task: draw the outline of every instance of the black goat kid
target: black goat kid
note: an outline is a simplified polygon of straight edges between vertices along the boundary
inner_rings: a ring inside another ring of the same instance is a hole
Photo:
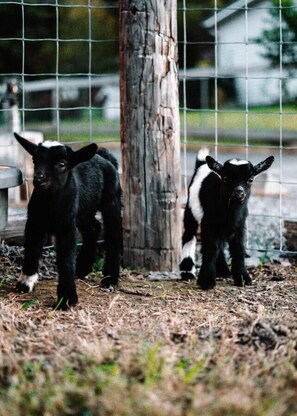
[[[184,280],[194,278],[196,272],[195,263],[196,235],[199,223],[201,227],[201,242],[202,264],[198,278],[198,283],[202,289],[212,289],[216,283],[216,277],[228,277],[229,271],[224,253],[224,243],[228,242],[232,260],[231,272],[236,286],[250,285],[252,281],[245,267],[245,225],[248,212],[248,200],[250,196],[251,185],[255,176],[268,169],[274,161],[273,155],[254,166],[248,161],[235,159],[226,161],[223,166],[210,156],[206,156],[206,163],[197,158],[195,171],[190,184],[187,203],[184,216],[184,232],[182,240],[182,259],[180,264],[181,276]]]
[[[88,145],[76,151],[57,142],[45,142],[37,145],[16,134],[16,139],[33,158],[34,168],[34,189],[28,205],[28,216],[25,231],[25,250],[23,266],[23,274],[16,287],[20,291],[29,292],[33,290],[34,286],[38,279],[38,263],[46,235],[54,235],[56,240],[57,262],[59,277],[57,292],[59,308],[65,309],[76,304],[78,300],[75,283],[75,277],[83,278],[91,271],[96,253],[96,243],[100,227],[95,215],[97,211],[101,211],[104,224],[105,252],[102,286],[109,287],[118,283],[121,242],[121,193],[116,160],[106,149],[98,149],[95,144]],[[83,242],[80,252],[76,261],[76,227],[80,231]]]

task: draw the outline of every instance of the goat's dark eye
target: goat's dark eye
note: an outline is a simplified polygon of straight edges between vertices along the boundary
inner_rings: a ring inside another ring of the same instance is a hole
[[[56,169],[57,169],[62,172],[65,170],[66,166],[66,162],[65,161],[61,161],[59,162],[55,165]]]
[[[250,184],[252,184],[254,179],[255,178],[251,178],[249,179],[248,179],[247,183]]]

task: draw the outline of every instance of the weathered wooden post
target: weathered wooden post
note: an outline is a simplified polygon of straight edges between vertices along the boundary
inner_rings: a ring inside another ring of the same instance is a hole
[[[178,96],[176,0],[120,0],[120,73],[121,101],[121,141],[123,161],[123,194],[124,202],[123,225],[124,262],[126,266],[156,270],[173,270],[177,268],[180,252],[181,241],[180,182],[180,150]]]

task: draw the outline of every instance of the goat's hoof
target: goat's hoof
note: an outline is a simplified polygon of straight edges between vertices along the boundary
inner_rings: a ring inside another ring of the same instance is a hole
[[[234,281],[235,286],[239,287],[250,286],[253,284],[252,281],[253,280],[245,281],[240,281],[236,280],[238,281]]]
[[[102,285],[102,289],[103,291],[112,293],[115,292],[115,287],[111,285],[107,287],[103,286]]]
[[[22,293],[28,293],[33,291],[34,289],[34,287],[31,289],[27,284],[22,281],[18,281],[20,282],[17,282],[16,287],[16,291]]]
[[[196,279],[196,277],[193,273],[189,272],[181,272],[180,275],[182,281],[185,282],[189,282],[187,281],[192,280]]]
[[[217,269],[216,272],[216,276],[217,278],[226,279],[231,276],[229,275],[231,274],[229,270],[230,269]]]
[[[77,295],[76,297],[72,297],[71,299],[63,298],[58,299],[58,300],[54,306],[53,310],[61,310],[65,311],[77,305],[78,301]]]
[[[239,287],[250,286],[253,284],[252,280],[248,275],[246,276],[242,276],[234,278],[234,282],[235,286]]]
[[[113,292],[115,290],[114,287],[115,286],[116,286],[118,282],[117,278],[113,278],[109,276],[104,276],[101,280],[100,284],[102,289],[108,289],[108,291],[111,291],[110,288],[113,288]]]
[[[16,287],[16,291],[26,293],[33,292],[35,285],[38,281],[38,273],[34,273],[31,275],[23,275],[19,281],[17,283]]]
[[[57,298],[58,298],[56,303],[54,307],[54,309],[59,310],[68,310],[70,307],[74,307],[78,302],[78,297],[76,291],[70,292],[69,291],[65,294],[64,294],[58,290]]]
[[[191,272],[182,271],[181,273],[180,271],[180,274],[181,280],[185,281],[192,280],[196,278],[195,274]]]
[[[212,280],[207,280],[209,281],[202,280],[198,278],[198,279],[197,283],[202,290],[210,290],[215,288],[216,284],[216,282]]]

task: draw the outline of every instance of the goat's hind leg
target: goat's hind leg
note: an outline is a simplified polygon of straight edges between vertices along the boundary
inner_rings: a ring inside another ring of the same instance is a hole
[[[184,281],[195,279],[196,273],[195,257],[196,245],[196,237],[195,235],[190,239],[187,238],[188,236],[184,234],[183,239],[182,254],[181,261],[179,265],[180,272],[181,278]]]
[[[104,222],[105,258],[103,270],[103,278],[101,282],[101,286],[112,290],[114,285],[117,285],[120,271],[120,257],[122,245],[121,203],[120,196],[120,191],[118,188],[118,192],[108,199],[105,202],[102,212]]]
[[[217,239],[213,235],[210,224],[205,224],[202,219],[201,229],[202,245],[201,251],[202,255],[202,264],[199,272],[197,284],[204,290],[208,290],[214,288],[216,284],[216,262],[219,251],[219,247]]]
[[[82,279],[86,276],[92,271],[92,267],[96,257],[97,241],[100,231],[101,227],[99,222],[95,218],[91,224],[80,227],[79,226],[82,238],[82,246],[76,261],[76,278]]]
[[[196,273],[195,259],[196,245],[196,237],[198,226],[198,224],[188,206],[186,206],[184,217],[184,231],[182,239],[182,250],[181,261],[179,265],[181,279],[185,281],[195,279]]]

